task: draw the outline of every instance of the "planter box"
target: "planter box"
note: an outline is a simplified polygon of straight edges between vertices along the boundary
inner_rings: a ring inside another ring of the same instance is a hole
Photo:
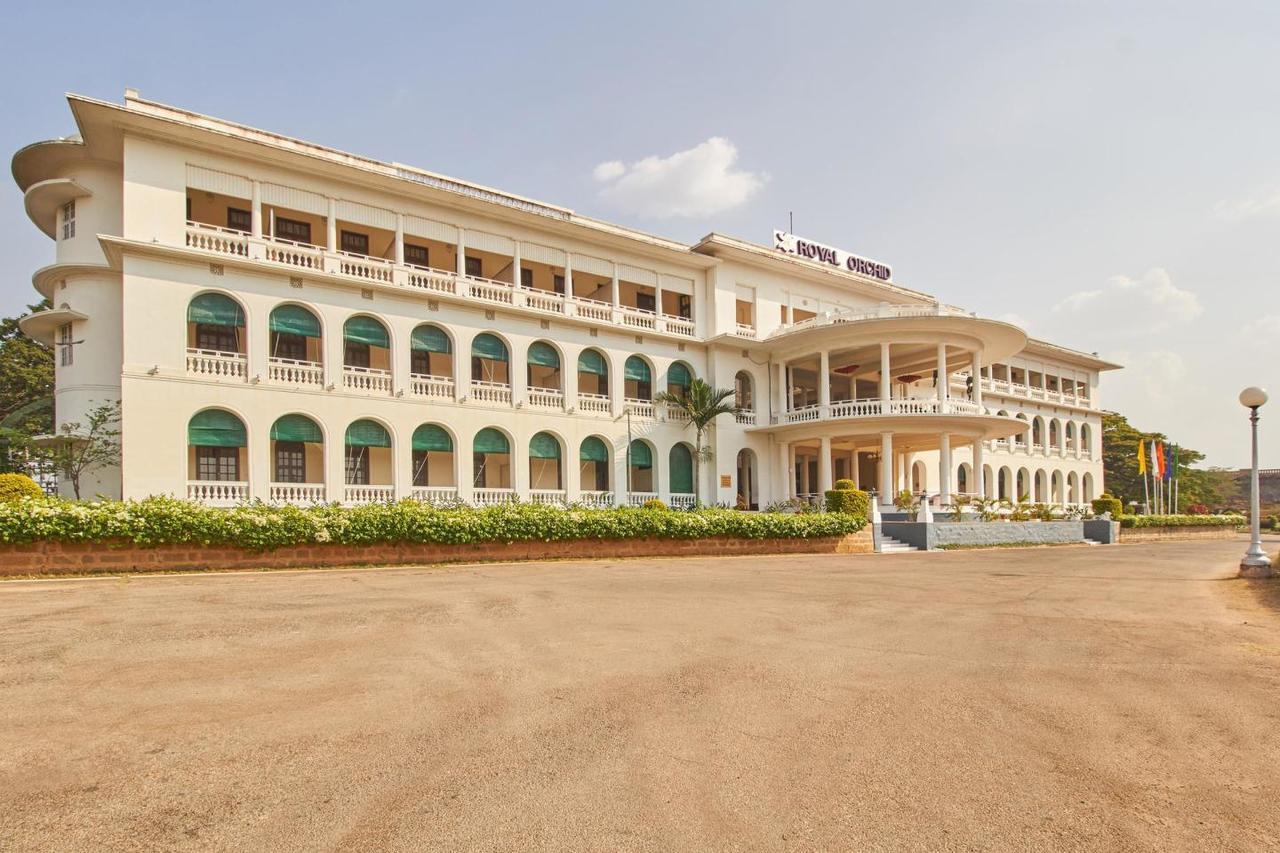
[[[870,526],[858,533],[839,537],[776,539],[715,538],[687,540],[664,539],[495,542],[462,545],[398,543],[371,545],[305,545],[260,552],[233,547],[181,544],[144,547],[122,542],[75,543],[53,541],[0,545],[0,576],[196,570],[299,568],[375,565],[416,565],[464,562],[618,558],[630,557],[869,553],[873,551]]]
[[[1085,542],[1084,521],[1030,521],[1026,522],[936,521],[931,524],[921,522],[887,521],[881,524],[883,534],[921,549],[934,550],[943,546],[961,545],[974,547],[1022,544],[1029,545],[1053,545]]]
[[[1119,539],[1120,543],[1205,539],[1233,539],[1239,534],[1237,528],[1229,525],[1150,527],[1134,528],[1120,528]]]

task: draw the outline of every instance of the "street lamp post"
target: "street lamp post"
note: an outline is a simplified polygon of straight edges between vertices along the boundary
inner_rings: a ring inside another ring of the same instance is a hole
[[[1251,543],[1240,564],[1239,573],[1240,577],[1257,578],[1272,577],[1271,561],[1262,548],[1260,534],[1260,496],[1258,462],[1258,441],[1257,426],[1259,418],[1258,409],[1267,402],[1268,396],[1264,389],[1256,387],[1248,387],[1239,394],[1239,402],[1250,410],[1252,449],[1250,477],[1250,511]]]

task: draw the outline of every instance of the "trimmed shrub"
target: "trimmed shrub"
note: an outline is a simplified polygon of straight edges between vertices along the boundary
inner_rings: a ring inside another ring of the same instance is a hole
[[[833,486],[833,490],[838,491],[852,491],[857,489],[857,488],[853,480],[844,478],[836,480]]]
[[[851,480],[837,480],[837,488],[825,492],[825,503],[827,512],[848,514],[866,519],[870,513],[869,493],[851,487],[847,488],[838,487],[842,483],[851,483]]]
[[[15,502],[26,499],[39,499],[44,497],[44,493],[40,486],[30,477],[24,474],[16,473],[0,473],[0,503]]]
[[[1247,523],[1245,516],[1225,514],[1226,515],[1121,515],[1118,519],[1122,528],[1152,528],[1198,526],[1241,526]]]
[[[1121,501],[1108,493],[1103,493],[1100,497],[1091,501],[1092,508],[1095,515],[1101,517],[1105,512],[1110,512],[1112,520],[1120,518],[1123,513],[1123,506]]]
[[[232,508],[211,508],[164,496],[135,501],[83,503],[58,500],[24,501],[0,505],[0,542],[17,543],[44,540],[75,541],[122,541],[143,546],[176,543],[239,546],[257,551],[318,542],[354,545],[392,542],[466,544],[491,542],[656,539],[697,539],[720,536],[753,539],[823,538],[858,532],[866,525],[863,518],[840,513],[787,514],[781,513],[746,513],[725,509],[701,509],[685,513],[629,508],[607,509],[565,509],[535,504],[510,504],[481,508],[461,507],[441,508],[413,501],[348,508],[332,505],[305,508],[254,503]]]
[[[645,501],[642,506],[644,509],[657,510],[664,510],[668,508],[662,500],[654,498],[656,499],[650,499]]]

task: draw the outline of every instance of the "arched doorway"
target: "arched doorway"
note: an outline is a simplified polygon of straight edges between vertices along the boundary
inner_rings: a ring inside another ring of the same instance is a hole
[[[564,486],[561,461],[562,455],[560,442],[555,436],[548,432],[543,431],[536,434],[531,438],[529,448],[529,478],[531,492],[553,492],[562,498]]]
[[[595,436],[589,436],[581,442],[579,455],[580,465],[580,489],[582,502],[592,506],[606,506],[612,504],[610,456],[608,446],[603,440]]]
[[[736,503],[737,508],[754,511],[759,509],[757,463],[756,454],[750,448],[744,448],[738,451],[736,469],[737,474],[736,479],[737,490]]]

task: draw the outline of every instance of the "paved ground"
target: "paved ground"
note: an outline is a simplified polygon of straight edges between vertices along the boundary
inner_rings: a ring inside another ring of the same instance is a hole
[[[1226,581],[1242,543],[1210,542],[872,557],[789,557],[140,578],[0,583],[0,848],[19,850],[178,849],[433,849],[1274,850],[1280,847],[1280,623],[1245,582]]]

